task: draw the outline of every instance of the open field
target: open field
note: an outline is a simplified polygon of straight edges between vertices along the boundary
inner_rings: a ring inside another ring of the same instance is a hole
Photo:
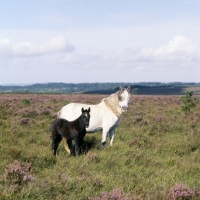
[[[189,112],[183,112],[181,109],[181,103],[178,96],[170,96],[132,95],[129,110],[121,116],[121,121],[116,131],[114,144],[111,148],[109,145],[109,139],[107,137],[107,144],[104,150],[100,150],[101,132],[93,134],[86,134],[84,151],[78,158],[68,155],[61,143],[58,149],[58,156],[54,157],[51,150],[50,125],[54,119],[56,112],[69,102],[78,102],[96,104],[108,95],[70,94],[65,95],[63,94],[52,95],[42,94],[0,94],[0,199],[34,199],[100,200],[116,199],[125,200],[138,199],[136,200],[177,199],[200,199],[200,102]]]

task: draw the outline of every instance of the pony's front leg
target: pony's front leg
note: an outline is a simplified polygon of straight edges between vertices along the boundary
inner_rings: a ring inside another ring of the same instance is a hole
[[[63,140],[62,138],[64,146],[66,150],[69,154],[71,153],[70,148],[68,144],[67,139],[63,137]]]
[[[103,130],[102,136],[101,149],[105,149],[104,148],[106,144],[106,138],[109,131],[109,129],[105,128]]]

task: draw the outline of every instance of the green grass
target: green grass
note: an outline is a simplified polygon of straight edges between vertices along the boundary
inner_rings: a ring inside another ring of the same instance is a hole
[[[196,189],[200,190],[200,115],[200,103],[188,113],[182,112],[178,96],[132,96],[130,107],[128,112],[122,115],[120,124],[116,131],[114,143],[112,147],[109,146],[109,139],[107,139],[107,144],[104,150],[100,150],[101,132],[93,134],[87,134],[85,138],[86,148],[84,153],[78,158],[68,155],[61,143],[58,149],[58,155],[54,157],[51,151],[50,124],[54,120],[55,114],[65,103],[74,102],[98,102],[105,96],[101,95],[67,95],[63,96],[59,95],[32,95],[21,95],[19,99],[14,95],[0,95],[0,178],[0,199],[66,199],[70,200],[79,199],[89,199],[89,197],[101,197],[104,191],[111,195],[113,190],[119,188],[123,190],[126,195],[135,195],[136,199],[173,199],[168,196],[172,191],[171,189],[177,184],[183,184],[192,190]],[[32,167],[30,173],[35,179],[17,187],[12,180],[6,181],[4,177],[6,167],[15,160],[17,160],[23,163],[31,163]]]

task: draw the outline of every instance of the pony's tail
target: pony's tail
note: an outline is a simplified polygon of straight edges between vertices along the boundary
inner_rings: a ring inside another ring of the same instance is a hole
[[[57,118],[60,118],[60,110],[57,114]]]

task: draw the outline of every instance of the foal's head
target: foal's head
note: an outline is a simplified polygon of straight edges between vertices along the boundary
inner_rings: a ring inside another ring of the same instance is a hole
[[[90,115],[90,107],[87,109],[82,108],[82,109],[81,112],[82,110],[81,119],[86,128],[89,127]]]

